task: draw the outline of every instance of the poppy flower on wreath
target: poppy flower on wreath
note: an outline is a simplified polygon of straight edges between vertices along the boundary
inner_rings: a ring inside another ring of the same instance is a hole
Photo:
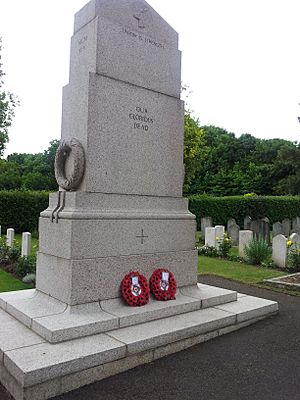
[[[155,270],[152,275],[150,279],[150,289],[154,296],[156,300],[165,301],[170,300],[174,300],[176,295],[176,281],[172,272],[164,268],[160,268]]]
[[[122,295],[126,303],[131,306],[141,306],[145,305],[149,302],[150,298],[150,291],[149,287],[148,282],[145,276],[136,271],[132,271],[125,276],[122,281],[121,286]]]

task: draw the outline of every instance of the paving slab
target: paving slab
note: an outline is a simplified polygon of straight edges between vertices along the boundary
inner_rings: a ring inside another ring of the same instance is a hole
[[[82,370],[86,369],[125,357],[126,353],[126,346],[118,341],[104,334],[100,334],[56,344],[51,344],[47,342],[31,346],[21,348],[5,352],[4,357],[4,365],[13,377],[24,387],[30,386],[44,382],[54,378],[64,376]]]
[[[216,308],[225,311],[235,313],[237,316],[237,323],[249,320],[260,316],[274,313],[278,312],[278,303],[276,302],[251,296],[244,296],[239,298],[239,301],[227,304],[216,306]]]
[[[34,297],[37,293],[36,289],[29,289],[25,290],[22,290],[7,292],[0,293],[0,307],[4,310],[6,310],[7,303],[9,300],[26,299],[30,299]]]
[[[3,353],[7,351],[27,346],[31,346],[37,344],[45,342],[45,340],[19,322],[13,317],[4,311],[0,309],[0,363],[3,358]]]
[[[90,303],[77,306],[68,306],[64,312],[56,315],[47,316],[33,319],[32,324],[32,329],[51,343],[56,343],[64,341],[108,331],[119,327],[119,318],[105,312],[101,309],[99,303]]]
[[[120,298],[111,300],[103,301],[100,303],[103,310],[118,317],[120,321],[120,328],[130,326],[175,315],[197,310],[201,308],[201,301],[197,299],[182,295],[180,292],[177,292],[175,300],[167,301],[158,301],[151,297],[150,302],[143,307],[130,307]]]
[[[5,308],[6,312],[7,312],[25,325],[31,327],[33,318],[46,316],[63,313],[67,308],[67,304],[61,302],[37,290],[35,291],[30,290],[28,291],[15,292],[9,296],[4,294],[1,294],[2,301],[5,302]]]
[[[161,320],[154,321],[131,327],[122,328],[107,333],[112,337],[126,344],[127,348],[128,354],[134,354],[171,343],[188,337],[197,335],[218,329],[228,325],[235,324],[236,320],[235,314],[229,312],[216,309],[204,309],[171,317]]]
[[[197,283],[199,284],[191,286],[180,288],[180,292],[184,295],[199,299],[201,300],[201,308],[206,308],[215,306],[221,304],[231,302],[237,300],[237,294],[236,292],[208,285]]]

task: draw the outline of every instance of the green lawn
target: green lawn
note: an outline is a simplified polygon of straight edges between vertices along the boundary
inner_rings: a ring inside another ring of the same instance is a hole
[[[20,280],[17,279],[13,276],[0,268],[0,292],[5,292],[19,290],[28,289],[32,288],[32,285],[25,284]],[[35,255],[38,250],[38,239],[31,238],[31,255]],[[21,243],[22,235],[18,234],[15,235],[15,240],[16,246],[21,247]]]
[[[281,276],[287,274],[282,271],[276,270],[275,269],[259,267],[242,263],[229,261],[216,258],[203,256],[198,256],[198,270],[199,274],[211,274],[237,281],[250,284],[262,282],[265,279]]]
[[[32,288],[32,286],[27,284],[25,284],[21,281],[17,279],[10,274],[0,269],[0,292],[5,292],[19,290],[28,289]]]

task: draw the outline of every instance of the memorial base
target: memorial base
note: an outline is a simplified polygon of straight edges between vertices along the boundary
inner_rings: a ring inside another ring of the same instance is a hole
[[[58,310],[59,303],[49,297],[31,290],[0,294],[0,322],[1,326],[0,339],[0,381],[16,400],[39,400],[51,398],[162,357],[243,327],[279,312],[276,302],[240,294],[235,292],[206,285],[199,285],[179,289],[176,301],[158,302],[152,299],[148,305],[140,308],[131,308],[118,299],[98,303],[97,312],[94,304],[85,305],[85,310],[67,306]],[[97,315],[107,315],[107,320],[101,322],[97,321]],[[40,316],[42,310],[48,315]],[[60,343],[50,343],[49,340],[55,341]],[[37,335],[37,325],[40,330]]]

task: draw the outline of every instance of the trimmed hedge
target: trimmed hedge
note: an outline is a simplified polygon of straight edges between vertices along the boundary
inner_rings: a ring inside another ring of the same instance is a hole
[[[229,218],[235,218],[238,224],[243,227],[244,217],[249,215],[253,219],[268,217],[271,223],[281,221],[286,218],[293,218],[300,215],[300,196],[256,196],[258,197],[246,196],[215,197],[203,196],[191,196],[189,199],[189,208],[192,213],[196,215],[198,230],[200,230],[201,222],[201,217],[211,216],[214,225],[220,224],[226,225]],[[44,210],[48,207],[48,199],[49,193],[45,191],[0,191],[0,223],[3,233],[9,228],[14,228],[17,233],[28,231],[32,233],[38,229],[38,220],[40,212]]]
[[[48,207],[48,201],[49,193],[45,191],[40,192],[30,191],[0,191],[0,224],[2,228],[2,232],[5,233],[7,228],[14,228],[17,233],[28,231],[31,233],[38,230],[38,221],[40,212],[44,210]]]
[[[300,216],[300,196],[236,196],[220,197],[198,196],[194,195],[189,198],[189,210],[196,215],[198,231],[200,229],[202,217],[212,217],[213,225],[226,225],[229,218],[235,218],[238,224],[243,228],[244,217],[249,216],[253,219],[268,217],[271,223],[280,222],[286,218],[295,218],[296,216]]]

